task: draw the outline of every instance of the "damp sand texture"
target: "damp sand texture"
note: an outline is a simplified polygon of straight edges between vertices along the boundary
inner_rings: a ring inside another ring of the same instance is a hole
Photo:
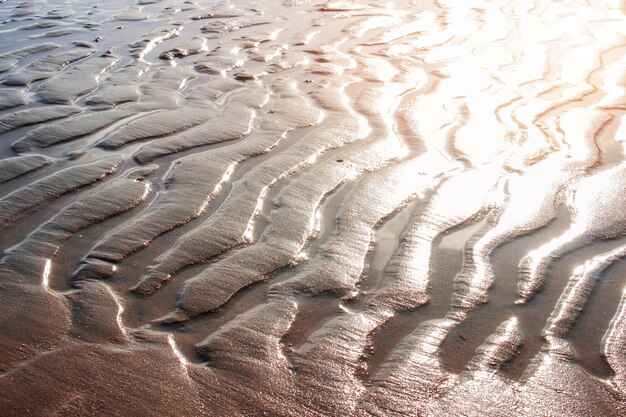
[[[0,411],[3,416],[523,416],[624,416],[626,409],[626,4],[622,1],[477,1],[157,0],[24,0],[0,2]]]

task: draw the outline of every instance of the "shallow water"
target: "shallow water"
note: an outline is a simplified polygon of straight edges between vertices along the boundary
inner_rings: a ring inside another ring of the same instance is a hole
[[[626,415],[626,218],[622,209],[626,192],[626,5],[623,1],[509,2],[394,1],[370,2],[159,0],[111,1],[28,0],[0,3],[0,223],[2,229],[0,269],[0,405],[3,415],[157,415]]]

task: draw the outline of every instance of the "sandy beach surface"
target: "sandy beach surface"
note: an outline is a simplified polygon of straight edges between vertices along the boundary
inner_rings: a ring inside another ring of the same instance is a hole
[[[246,0],[0,0],[0,416],[624,416],[626,408],[626,1],[510,1],[394,0],[388,1]]]

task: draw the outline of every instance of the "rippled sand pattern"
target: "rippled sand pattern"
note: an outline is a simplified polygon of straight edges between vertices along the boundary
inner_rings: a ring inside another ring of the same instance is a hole
[[[233,416],[465,415],[472,416],[626,416],[626,3],[622,1],[410,1],[370,2],[161,0],[115,1],[0,0],[0,222],[2,251],[0,266],[0,415]]]

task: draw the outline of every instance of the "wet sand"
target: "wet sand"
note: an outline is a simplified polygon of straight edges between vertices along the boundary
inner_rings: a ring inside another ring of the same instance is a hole
[[[121,0],[109,1],[24,0],[0,5],[0,302],[0,408],[2,415],[124,416],[323,415],[617,416],[626,414],[626,162],[626,3],[619,1],[524,2],[368,1]]]

